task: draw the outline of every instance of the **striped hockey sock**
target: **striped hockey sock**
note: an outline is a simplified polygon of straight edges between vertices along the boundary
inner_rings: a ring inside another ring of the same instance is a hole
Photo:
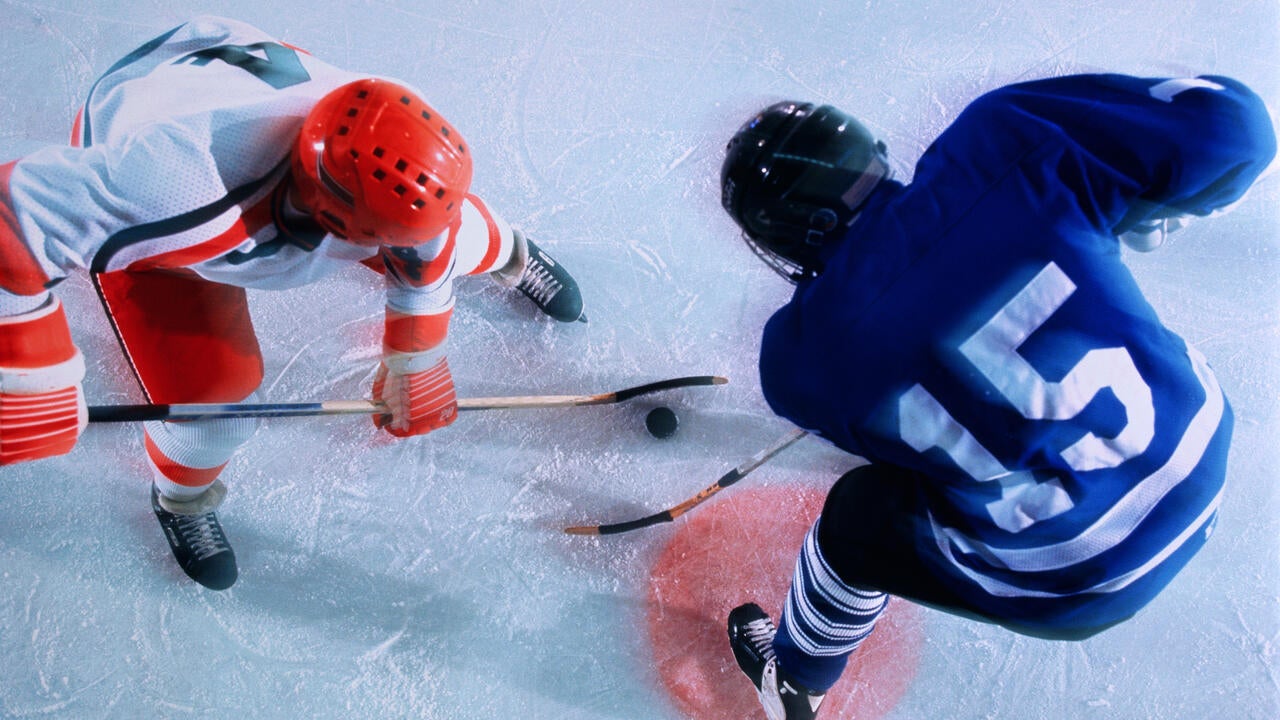
[[[888,595],[879,591],[854,588],[842,582],[827,564],[817,544],[817,522],[805,539],[773,646],[780,666],[808,688],[823,692],[834,684],[844,669],[848,658],[872,631],[888,600]]]
[[[187,501],[202,494],[214,481],[231,457],[256,431],[259,421],[254,418],[232,418],[183,422],[150,421],[143,423],[145,446],[154,481],[161,494],[173,500]],[[256,392],[247,399],[252,400],[257,397]]]

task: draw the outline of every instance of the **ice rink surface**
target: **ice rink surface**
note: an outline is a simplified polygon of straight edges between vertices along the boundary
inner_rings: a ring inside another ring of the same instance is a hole
[[[622,537],[567,537],[563,526],[626,519],[680,502],[789,430],[762,402],[754,365],[761,326],[789,289],[749,254],[717,204],[723,142],[750,113],[782,97],[834,103],[858,115],[888,143],[899,177],[973,96],[1008,82],[1084,70],[1168,76],[1216,73],[1241,78],[1274,106],[1280,103],[1280,7],[1271,0],[1204,2],[790,2],[549,0],[442,3],[366,0],[350,2],[1,2],[0,162],[67,139],[72,117],[95,77],[145,40],[201,12],[250,22],[343,67],[411,81],[468,137],[477,159],[475,192],[556,255],[581,282],[590,324],[558,325],[483,277],[461,283],[449,355],[461,396],[600,392],[676,375],[723,374],[732,382],[607,407],[470,413],[432,436],[394,442],[361,417],[269,420],[223,474],[231,492],[219,514],[240,559],[241,581],[228,593],[205,592],[179,573],[151,513],[137,428],[94,425],[69,456],[0,470],[0,717],[49,719],[148,718],[735,718],[754,703],[723,642],[723,608],[750,597],[777,608],[801,533],[828,486],[858,460],[808,438],[679,521]],[[1280,236],[1275,175],[1229,215],[1191,225],[1157,253],[1126,258],[1162,318],[1208,356],[1237,412],[1228,490],[1215,537],[1163,595],[1132,621],[1081,644],[1049,644],[897,602],[840,692],[855,698],[826,718],[1273,719],[1280,716],[1280,442]],[[278,402],[362,397],[378,352],[382,302],[377,277],[356,267],[327,283],[284,293],[250,293],[267,365],[264,395]],[[87,280],[81,275],[59,288],[90,366],[86,389],[92,405],[141,401]],[[679,433],[661,442],[644,433],[644,412],[661,402],[681,416]]]

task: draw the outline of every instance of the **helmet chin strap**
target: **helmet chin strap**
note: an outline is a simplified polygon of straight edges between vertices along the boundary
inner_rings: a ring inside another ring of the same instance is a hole
[[[808,226],[802,241],[803,245],[815,252],[821,248],[826,241],[826,234],[836,228],[839,221],[837,213],[829,208],[819,207],[809,212]]]
[[[303,204],[299,198],[296,183],[292,175],[288,175],[286,181],[286,186],[284,190],[284,201],[281,206],[281,209],[286,216],[292,219],[307,218],[312,218],[311,210]]]
[[[851,210],[856,210],[846,223],[840,226],[838,212],[828,207],[816,207],[809,212],[808,223],[802,242],[805,247],[813,249],[810,254],[815,256],[828,239],[828,233],[838,230],[844,231],[853,225],[861,214],[861,206],[874,189],[884,180],[892,177],[892,170],[882,158],[874,157],[867,171],[859,175],[856,181],[840,196],[840,200]],[[784,276],[794,283],[802,279],[811,279],[818,276],[822,270],[821,263],[815,262],[810,266],[799,261],[792,261],[793,269]]]

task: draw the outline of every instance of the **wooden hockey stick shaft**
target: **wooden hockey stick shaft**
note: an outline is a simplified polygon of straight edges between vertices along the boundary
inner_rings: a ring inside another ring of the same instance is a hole
[[[89,422],[131,422],[153,420],[194,420],[254,417],[289,417],[352,414],[373,414],[387,411],[382,403],[369,400],[333,400],[321,402],[224,404],[158,404],[89,406]],[[608,404],[622,402],[640,395],[684,387],[726,384],[729,380],[720,376],[688,376],[657,381],[616,391],[589,395],[557,395],[459,398],[458,405],[459,411],[502,409],[547,408]]]
[[[807,431],[796,429],[789,432],[767,448],[761,451],[748,460],[726,473],[713,484],[707,487],[688,499],[666,510],[634,520],[610,524],[567,527],[564,532],[575,535],[606,535],[623,533],[666,522],[670,522],[697,506],[725,488],[735,483],[785,449],[807,435]]]

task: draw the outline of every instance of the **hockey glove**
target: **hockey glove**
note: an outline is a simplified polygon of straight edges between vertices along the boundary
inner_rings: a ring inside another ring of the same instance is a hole
[[[1176,215],[1168,218],[1153,218],[1119,235],[1120,240],[1133,250],[1140,252],[1150,252],[1163,245],[1169,234],[1186,226],[1190,220],[1190,216]]]
[[[55,296],[39,309],[22,315],[0,318],[0,466],[64,454],[71,450],[87,423],[87,411],[81,383],[85,373],[84,358],[73,342],[63,308],[59,300]]]
[[[385,403],[389,414],[374,415],[375,425],[398,437],[424,434],[452,423],[457,414],[457,401],[451,374],[443,352],[428,351],[414,354],[393,353],[385,356],[375,378],[373,389],[374,399]]]

